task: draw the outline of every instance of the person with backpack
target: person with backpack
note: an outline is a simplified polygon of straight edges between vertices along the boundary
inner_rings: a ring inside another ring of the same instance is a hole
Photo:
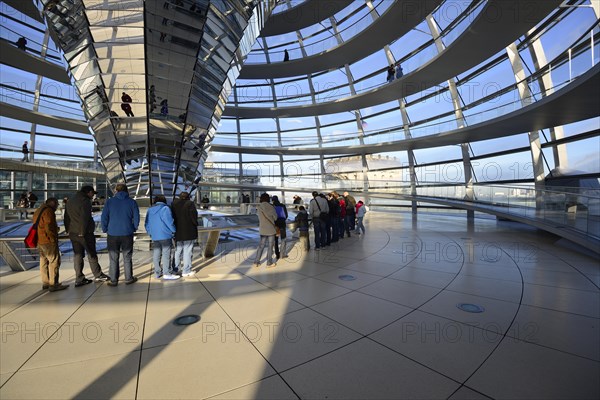
[[[357,228],[356,228],[358,236],[359,235],[360,235],[362,230],[362,234],[365,234],[365,228],[363,224],[363,219],[367,211],[365,206],[362,200],[357,202],[356,208]]]
[[[278,259],[287,257],[286,237],[287,237],[286,233],[288,213],[286,206],[279,201],[278,196],[272,196],[272,203],[275,208],[277,214],[277,218],[275,222],[276,227],[279,229],[279,235],[275,234],[275,243],[274,245],[276,257]],[[279,249],[279,237],[281,240],[281,249]]]

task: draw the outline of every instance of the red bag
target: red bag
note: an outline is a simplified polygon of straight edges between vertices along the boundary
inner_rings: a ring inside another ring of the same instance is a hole
[[[42,208],[34,224],[30,227],[26,237],[25,237],[24,241],[26,248],[37,248],[38,242],[38,225],[41,217],[44,210]]]

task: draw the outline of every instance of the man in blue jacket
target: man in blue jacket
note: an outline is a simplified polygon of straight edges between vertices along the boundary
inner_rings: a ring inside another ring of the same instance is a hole
[[[161,277],[166,280],[180,279],[179,275],[174,275],[172,270],[170,252],[171,254],[172,239],[176,231],[173,216],[170,207],[167,206],[166,199],[163,195],[156,195],[154,201],[154,205],[148,209],[145,222],[145,227],[152,240],[153,250],[154,276],[157,279]],[[161,269],[161,261],[162,263],[162,272]]]
[[[138,205],[135,200],[129,197],[127,186],[123,182],[116,185],[116,194],[106,202],[101,217],[102,231],[108,234],[107,241],[110,262],[109,269],[109,280],[107,284],[110,286],[117,286],[120,272],[119,264],[120,252],[123,251],[125,282],[128,285],[137,281],[137,278],[133,276],[132,253],[133,255],[133,234],[138,228],[140,218]]]

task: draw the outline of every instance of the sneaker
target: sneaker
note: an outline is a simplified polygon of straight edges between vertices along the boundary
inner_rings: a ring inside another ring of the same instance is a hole
[[[257,268],[260,267],[260,263],[253,263],[253,267]]]
[[[82,281],[78,282],[75,283],[75,287],[79,287],[92,283],[92,280],[85,278]]]
[[[277,263],[273,263],[271,264],[267,264],[267,268],[272,268],[277,266]]]
[[[162,275],[154,275],[154,278],[157,279],[161,279],[162,277]]]
[[[102,274],[99,276],[94,278],[94,282],[102,282],[109,281],[110,279],[106,274]]]
[[[175,280],[180,278],[180,276],[178,275],[170,274],[166,274],[168,275],[164,275],[163,278],[165,280]]]
[[[184,277],[192,277],[196,274],[193,272],[188,272],[190,273],[185,273],[181,275]]]
[[[124,283],[127,285],[133,284],[133,283],[137,282],[138,278],[136,277],[132,277],[132,279],[128,280],[127,279]]]
[[[108,282],[107,280],[107,285],[113,287],[114,287],[118,286],[118,282],[117,281],[113,281],[109,280]]]
[[[43,284],[42,286],[42,290],[46,290],[49,289],[50,285],[48,284]]]
[[[64,290],[68,288],[69,287],[68,285],[58,284],[59,285],[55,285],[49,286],[49,291],[52,292]]]

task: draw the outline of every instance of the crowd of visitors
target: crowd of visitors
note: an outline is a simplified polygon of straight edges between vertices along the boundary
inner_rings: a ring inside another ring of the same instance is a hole
[[[344,238],[344,234],[350,237],[350,231],[355,230],[357,235],[365,234],[366,230],[363,221],[367,209],[362,200],[357,202],[347,191],[343,196],[334,191],[326,195],[315,191],[308,205],[308,210],[303,206],[300,196],[294,196],[294,206],[297,211],[295,219],[302,248],[306,251],[310,250],[309,235],[309,225],[312,221],[315,238],[315,250],[319,250]],[[270,196],[264,192],[260,197],[256,212],[259,218],[259,226],[260,240],[254,262],[254,267],[259,267],[265,247],[267,248],[267,267],[276,267],[276,261],[273,257],[273,252],[276,259],[287,257],[286,228],[289,214],[285,205],[280,202],[277,196]]]
[[[102,209],[100,226],[107,235],[107,244],[109,259],[108,275],[103,272],[98,260],[92,202],[97,193],[92,185],[83,186],[74,196],[63,199],[65,229],[72,244],[75,275],[75,288],[94,282],[107,282],[108,286],[117,286],[119,282],[121,253],[123,257],[124,283],[129,286],[138,280],[133,273],[133,251],[134,235],[140,223],[140,212],[136,201],[130,197],[127,186],[121,182],[115,186],[115,195],[107,200]],[[198,240],[198,211],[188,192],[181,192],[169,207],[164,195],[155,196],[145,218],[144,226],[152,241],[153,253],[153,270],[155,279],[172,280],[195,275],[192,270],[193,250]],[[351,235],[352,230],[358,235],[365,234],[366,230],[363,221],[367,209],[362,200],[357,202],[347,191],[341,196],[335,191],[326,195],[314,191],[306,209],[299,196],[294,196],[295,220],[299,234],[301,246],[304,250],[310,250],[309,229],[311,221],[314,229],[314,249],[319,250]],[[276,197],[263,192],[256,209],[259,221],[260,240],[254,260],[254,267],[260,266],[263,253],[267,248],[267,267],[275,267],[278,259],[288,257],[287,236],[288,208]],[[60,205],[57,198],[49,198],[34,214],[33,219],[38,224],[41,280],[43,290],[58,291],[69,287],[59,282],[60,253],[58,246],[58,229],[55,213]],[[32,208],[38,198],[32,193],[22,193],[18,207]],[[87,279],[84,270],[84,259],[86,255],[94,279]],[[170,255],[174,246],[174,258]]]

